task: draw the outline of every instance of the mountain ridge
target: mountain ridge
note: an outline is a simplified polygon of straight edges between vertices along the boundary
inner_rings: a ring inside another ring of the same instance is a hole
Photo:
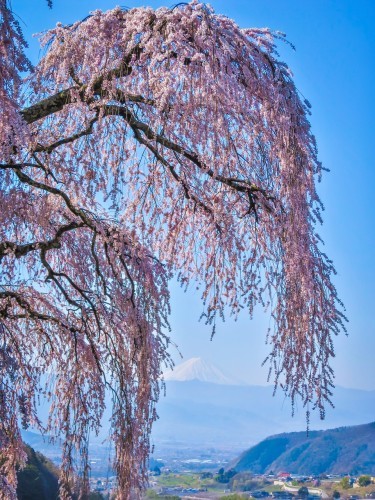
[[[245,471],[256,473],[265,473],[282,471],[287,471],[292,474],[321,474],[325,473],[340,474],[375,474],[375,421],[367,424],[352,426],[344,426],[332,429],[310,431],[308,435],[304,432],[295,432],[276,434],[268,437],[244,452],[229,465],[240,472]]]

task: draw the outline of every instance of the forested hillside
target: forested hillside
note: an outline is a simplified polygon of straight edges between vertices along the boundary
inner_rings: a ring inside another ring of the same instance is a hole
[[[58,469],[52,462],[39,452],[35,452],[32,448],[26,445],[26,450],[28,459],[25,468],[21,470],[18,474],[17,496],[19,500],[51,500],[58,499]]]
[[[276,435],[269,437],[243,453],[231,466],[238,471],[250,471],[256,473],[286,471],[296,474],[317,474],[326,473],[349,474],[375,474],[375,422],[367,424],[349,427],[344,427],[322,431],[311,431],[308,436],[306,432],[286,433]]]

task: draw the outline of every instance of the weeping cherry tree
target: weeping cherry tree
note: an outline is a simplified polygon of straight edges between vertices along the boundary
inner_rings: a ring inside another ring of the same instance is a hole
[[[19,429],[32,425],[42,431],[63,438],[60,496],[68,499],[74,490],[75,469],[80,471],[79,494],[82,499],[88,495],[88,435],[99,431],[106,393],[112,396],[111,440],[114,444],[114,467],[118,477],[117,499],[128,499],[146,486],[150,435],[164,367],[169,365],[169,280],[175,276],[184,288],[192,284],[200,288],[205,319],[212,329],[225,312],[236,317],[243,308],[251,318],[257,303],[266,308],[272,325],[268,333],[270,377],[294,402],[300,397],[307,408],[317,408],[322,417],[334,383],[330,360],[334,353],[332,339],[344,326],[343,310],[332,281],[334,266],[321,249],[316,227],[321,221],[322,205],[314,187],[322,172],[308,118],[310,105],[300,97],[286,64],[278,60],[275,45],[282,36],[267,29],[240,29],[236,23],[195,0],[172,8],[95,11],[86,19],[69,26],[58,25],[41,36],[45,54],[33,69],[24,54],[26,43],[7,0],[0,0],[0,369],[0,498],[16,498],[16,471],[26,460]],[[38,399],[47,399],[51,407],[47,424],[38,418]]]

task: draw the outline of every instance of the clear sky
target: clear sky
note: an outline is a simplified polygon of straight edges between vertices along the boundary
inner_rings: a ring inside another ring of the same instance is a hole
[[[338,272],[335,282],[347,311],[349,337],[342,336],[336,339],[336,357],[334,364],[337,385],[375,390],[375,295],[374,291],[375,273],[375,140],[375,0],[212,0],[211,4],[217,12],[233,17],[241,27],[268,27],[286,32],[288,38],[296,47],[296,52],[285,46],[280,47],[281,56],[291,68],[300,91],[312,104],[312,126],[317,139],[321,161],[331,172],[326,174],[318,190],[326,209],[323,226],[320,231],[326,243],[325,250],[334,261]],[[218,365],[228,372],[253,384],[266,384],[267,370],[260,366],[268,351],[264,343],[268,320],[261,310],[251,322],[245,313],[236,324],[230,320],[218,325],[216,337],[210,343],[210,329],[198,321],[201,310],[198,293],[189,292],[185,294],[176,286],[172,284],[172,339],[176,341],[185,358],[200,356]],[[31,35],[54,26],[56,22],[68,23],[84,18],[91,10],[112,8],[119,3],[111,0],[54,0],[54,9],[48,10],[46,0],[12,0],[13,10],[20,16],[26,37],[30,43],[29,56],[35,64],[38,58],[38,43]],[[176,1],[145,1],[133,0],[127,7],[146,5],[156,8],[163,5],[172,6]]]

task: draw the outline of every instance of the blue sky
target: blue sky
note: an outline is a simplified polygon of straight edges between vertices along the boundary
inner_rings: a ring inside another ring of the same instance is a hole
[[[212,0],[211,4],[217,12],[233,17],[241,27],[268,27],[286,32],[288,39],[297,47],[295,52],[287,46],[280,46],[281,58],[291,66],[300,92],[313,104],[311,122],[317,139],[321,161],[329,170],[318,189],[326,209],[321,233],[326,243],[325,250],[334,261],[338,272],[335,282],[347,309],[349,337],[342,335],[336,339],[336,357],[334,364],[337,385],[375,390],[375,292],[375,223],[375,162],[373,148],[375,144],[375,36],[373,28],[375,20],[375,0],[230,0]],[[264,342],[268,321],[261,310],[251,322],[245,313],[236,324],[230,320],[219,326],[214,340],[210,342],[210,329],[197,321],[201,311],[199,293],[189,292],[185,294],[176,286],[172,284],[172,339],[177,342],[185,358],[200,356],[214,362],[228,372],[253,384],[266,384],[267,370],[259,366],[268,352]],[[54,8],[50,11],[45,0],[12,0],[13,10],[20,16],[26,37],[30,44],[29,56],[35,64],[39,54],[38,43],[31,35],[54,26],[56,22],[70,23],[86,16],[91,10],[112,8],[119,2],[108,0],[54,0]],[[127,7],[146,5],[153,7],[170,6],[177,2],[143,1],[126,2]]]

